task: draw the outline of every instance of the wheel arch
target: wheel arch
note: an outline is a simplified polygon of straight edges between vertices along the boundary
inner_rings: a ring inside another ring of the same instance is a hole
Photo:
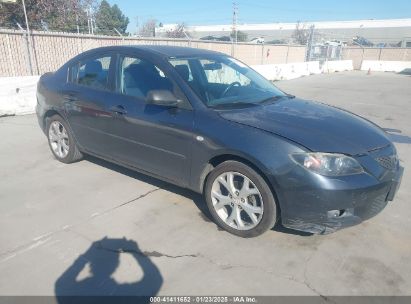
[[[214,156],[209,160],[204,168],[200,177],[200,183],[199,188],[202,194],[204,192],[205,184],[206,186],[207,179],[212,170],[220,164],[226,161],[237,161],[246,165],[250,167],[258,173],[265,181],[274,195],[276,200],[278,200],[276,192],[266,173],[266,171],[261,164],[256,161],[250,160],[249,158],[232,153],[222,153]]]
[[[47,119],[55,115],[57,115],[61,117],[67,122],[67,121],[64,116],[58,110],[51,108],[52,109],[48,109],[44,114],[43,119],[43,131],[46,132],[47,123]]]
[[[82,146],[79,143],[77,139],[76,135],[73,131],[71,126],[67,118],[62,111],[56,110],[58,109],[51,108],[46,111],[43,117],[43,123],[44,127],[43,130],[44,132],[48,137],[46,127],[47,129],[47,119],[48,119],[53,116],[56,115],[60,116],[65,122],[74,139],[79,147],[80,150],[82,150]]]
[[[244,164],[248,166],[257,172],[264,180],[267,184],[270,189],[276,203],[277,211],[277,217],[279,218],[281,215],[281,209],[280,204],[277,193],[264,170],[262,165],[257,162],[258,161],[253,161],[246,157],[231,153],[223,153],[218,155],[213,156],[208,162],[204,168],[202,173],[200,177],[200,191],[203,195],[204,193],[205,186],[207,182],[207,179],[214,168],[220,164],[227,161],[237,161]]]

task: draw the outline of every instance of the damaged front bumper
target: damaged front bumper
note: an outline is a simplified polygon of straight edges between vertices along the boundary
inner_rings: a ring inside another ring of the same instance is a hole
[[[288,189],[280,194],[281,198],[287,203],[281,204],[281,219],[283,226],[292,229],[317,234],[326,234],[334,232],[340,229],[355,225],[376,215],[385,208],[388,202],[393,200],[399,188],[404,169],[400,165],[382,181],[378,180],[367,174],[362,174],[345,179],[329,179],[325,177],[318,177],[322,181],[314,185],[307,185],[307,184],[297,189]]]

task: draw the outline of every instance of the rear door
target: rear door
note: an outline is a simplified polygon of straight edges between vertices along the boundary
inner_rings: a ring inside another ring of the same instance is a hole
[[[109,109],[110,100],[116,97],[113,88],[113,68],[115,61],[112,53],[105,53],[86,57],[77,62],[69,68],[68,82],[62,93],[69,123],[74,132],[76,139],[82,148],[86,150],[100,155],[107,156],[107,145],[109,142],[107,135],[108,125],[112,118],[113,112]]]

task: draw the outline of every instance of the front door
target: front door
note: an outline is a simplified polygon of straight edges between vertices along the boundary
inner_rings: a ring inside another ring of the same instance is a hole
[[[186,185],[189,180],[192,142],[194,138],[193,131],[194,111],[177,86],[163,71],[149,60],[141,57],[123,55],[119,57],[118,67],[116,72],[117,92],[117,98],[110,101],[110,108],[119,110],[112,116],[109,126],[109,132],[111,136],[110,153],[116,160],[129,164],[182,185]],[[146,104],[146,95],[151,90],[167,90],[171,91],[182,100],[181,106],[174,108],[150,104]]]

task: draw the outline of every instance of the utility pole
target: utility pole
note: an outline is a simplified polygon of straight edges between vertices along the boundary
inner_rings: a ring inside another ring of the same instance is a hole
[[[16,21],[17,25],[23,33],[23,38],[25,38],[27,43],[26,45],[27,47],[27,58],[29,66],[30,74],[33,75],[33,64],[31,61],[31,44],[30,31],[28,17],[27,19],[26,3],[22,0],[21,3],[23,6],[24,18],[26,22],[26,32],[24,35],[24,30],[22,26],[17,22]],[[0,3],[15,3],[18,1],[14,0],[0,0]]]
[[[94,35],[94,29],[93,18],[91,10],[91,7],[89,7],[89,8],[84,11],[86,11],[88,27],[88,33],[92,35]]]
[[[237,44],[238,40],[237,30],[238,12],[238,7],[236,2],[233,2],[233,7],[232,24],[232,30],[234,34],[234,36],[233,38],[235,43]]]
[[[140,34],[139,33],[139,16],[137,16],[135,17],[136,21],[136,35]]]
[[[90,28],[90,24],[89,11],[88,9],[84,10],[86,11],[87,19],[88,34],[90,35],[91,33]]]
[[[77,35],[81,34],[80,33],[79,25],[79,21],[78,14],[76,14],[76,21]]]
[[[29,66],[31,75],[33,75],[33,67],[31,57],[31,40],[30,31],[29,27],[27,14],[26,9],[25,2],[26,1],[22,0],[22,2],[24,13],[26,25],[27,35],[27,42],[28,52]]]
[[[91,34],[94,35],[94,26],[93,21],[94,23],[93,16],[91,10],[91,6],[89,9],[90,18],[91,30]]]

